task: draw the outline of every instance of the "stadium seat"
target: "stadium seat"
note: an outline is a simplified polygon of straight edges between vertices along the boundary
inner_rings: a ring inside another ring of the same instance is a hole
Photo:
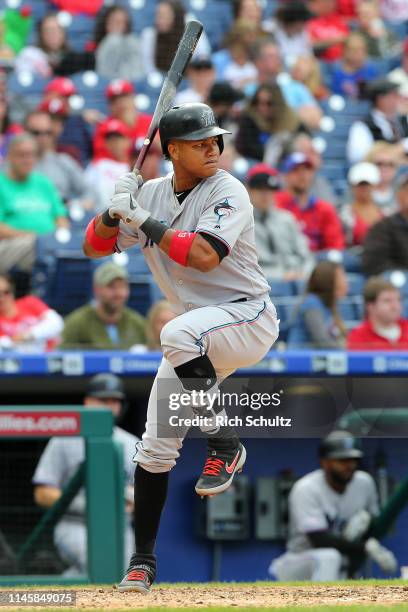
[[[75,51],[79,52],[84,51],[87,43],[92,41],[94,29],[95,20],[93,17],[83,14],[77,14],[74,16],[68,16],[68,24],[62,23],[65,27],[70,48]]]
[[[282,280],[276,279],[267,279],[270,286],[270,294],[273,300],[276,297],[287,297],[291,296],[295,294],[295,288],[293,283],[289,281]]]
[[[347,274],[348,288],[348,296],[361,296],[363,291],[364,285],[366,281],[365,277],[361,274]]]

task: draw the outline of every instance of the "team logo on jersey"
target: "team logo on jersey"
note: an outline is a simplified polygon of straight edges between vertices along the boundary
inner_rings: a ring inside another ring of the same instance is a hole
[[[229,204],[228,197],[223,202],[218,204],[214,208],[214,212],[217,218],[217,222],[215,228],[221,229],[221,220],[225,217],[229,217],[236,208]]]
[[[203,128],[204,127],[208,127],[212,126],[216,123],[214,115],[212,110],[210,109],[208,110],[204,110],[202,114],[201,120]]]

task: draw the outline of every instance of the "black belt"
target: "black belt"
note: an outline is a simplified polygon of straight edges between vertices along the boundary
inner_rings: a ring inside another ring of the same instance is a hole
[[[242,297],[244,298],[240,298],[232,301],[231,303],[237,303],[249,301],[250,298],[248,297]]]

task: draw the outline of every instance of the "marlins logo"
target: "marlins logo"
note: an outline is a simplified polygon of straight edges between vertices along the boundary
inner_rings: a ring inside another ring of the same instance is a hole
[[[204,110],[202,114],[201,122],[203,127],[210,127],[215,125],[216,123],[214,115],[212,110],[210,109],[208,110]]]
[[[215,226],[215,228],[219,228],[220,230],[220,225],[222,218],[227,217],[232,214],[232,213],[235,209],[235,207],[231,206],[229,203],[227,198],[221,203],[217,204],[214,208],[214,212],[217,217],[217,222]]]

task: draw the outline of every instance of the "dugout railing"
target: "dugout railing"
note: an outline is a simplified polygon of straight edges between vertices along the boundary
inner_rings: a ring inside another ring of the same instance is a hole
[[[0,585],[39,584],[60,584],[103,583],[117,582],[120,578],[123,571],[124,497],[124,482],[123,451],[120,445],[112,439],[113,419],[111,411],[105,408],[84,408],[80,406],[35,406],[4,406],[0,408],[0,440],[25,440],[47,438],[55,436],[82,436],[85,441],[85,461],[79,466],[78,470],[66,484],[62,496],[41,518],[15,553],[17,568],[22,565],[25,558],[35,546],[45,528],[56,523],[63,514],[78,491],[84,484],[86,492],[86,511],[88,572],[82,576],[66,577],[59,575],[0,575]]]

